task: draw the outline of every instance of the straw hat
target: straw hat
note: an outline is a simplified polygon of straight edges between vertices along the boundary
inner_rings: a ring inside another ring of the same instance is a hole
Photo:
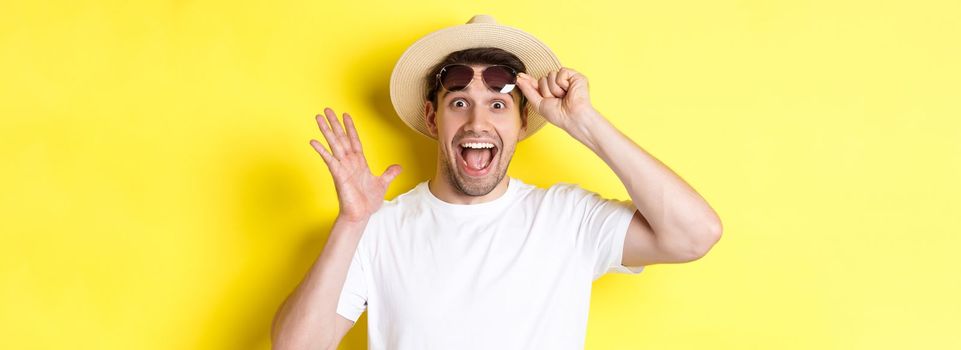
[[[535,77],[546,76],[549,72],[562,68],[559,60],[549,47],[533,36],[516,28],[500,25],[490,15],[475,15],[465,24],[445,28],[429,33],[415,42],[401,55],[392,72],[390,80],[390,93],[391,101],[397,113],[406,124],[420,133],[433,139],[428,132],[423,108],[427,97],[427,86],[425,79],[431,68],[445,58],[449,53],[465,49],[479,47],[496,47],[514,54],[525,64],[528,74]],[[524,140],[545,125],[546,121],[529,103],[525,111],[528,117],[527,131],[518,136]]]

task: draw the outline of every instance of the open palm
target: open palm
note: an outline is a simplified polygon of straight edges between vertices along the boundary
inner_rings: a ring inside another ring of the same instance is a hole
[[[330,152],[317,140],[313,139],[309,142],[322,157],[330,171],[334,181],[338,197],[341,218],[354,221],[365,220],[378,210],[383,203],[387,188],[391,182],[401,171],[400,165],[394,164],[388,167],[381,176],[374,176],[370,170],[351,116],[347,113],[343,113],[344,125],[343,128],[332,108],[325,108],[324,115],[316,115],[317,123],[329,146]]]

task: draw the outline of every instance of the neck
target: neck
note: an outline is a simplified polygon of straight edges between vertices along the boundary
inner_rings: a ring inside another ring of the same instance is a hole
[[[428,188],[433,195],[442,201],[453,204],[475,204],[489,202],[501,197],[506,191],[508,187],[510,177],[506,176],[498,183],[492,191],[485,195],[481,196],[471,196],[464,193],[457,189],[450,181],[449,177],[438,169],[433,178],[428,181]]]

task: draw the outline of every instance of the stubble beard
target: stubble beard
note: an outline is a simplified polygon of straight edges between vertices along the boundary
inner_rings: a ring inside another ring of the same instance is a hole
[[[459,168],[455,170],[452,166],[448,157],[444,156],[441,164],[443,173],[446,173],[450,183],[461,193],[471,196],[484,196],[491,192],[502,180],[506,175],[506,171],[512,157],[512,153],[510,156],[501,158],[504,162],[498,160],[496,169],[491,169],[487,175],[478,180],[470,179],[461,174]],[[500,153],[505,152],[502,149]]]

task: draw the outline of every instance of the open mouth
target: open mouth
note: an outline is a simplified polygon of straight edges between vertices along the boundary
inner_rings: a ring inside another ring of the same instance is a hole
[[[458,145],[459,150],[458,154],[459,156],[457,160],[459,165],[468,176],[482,176],[487,174],[496,160],[496,156],[499,150],[495,144],[491,142],[463,142]]]

